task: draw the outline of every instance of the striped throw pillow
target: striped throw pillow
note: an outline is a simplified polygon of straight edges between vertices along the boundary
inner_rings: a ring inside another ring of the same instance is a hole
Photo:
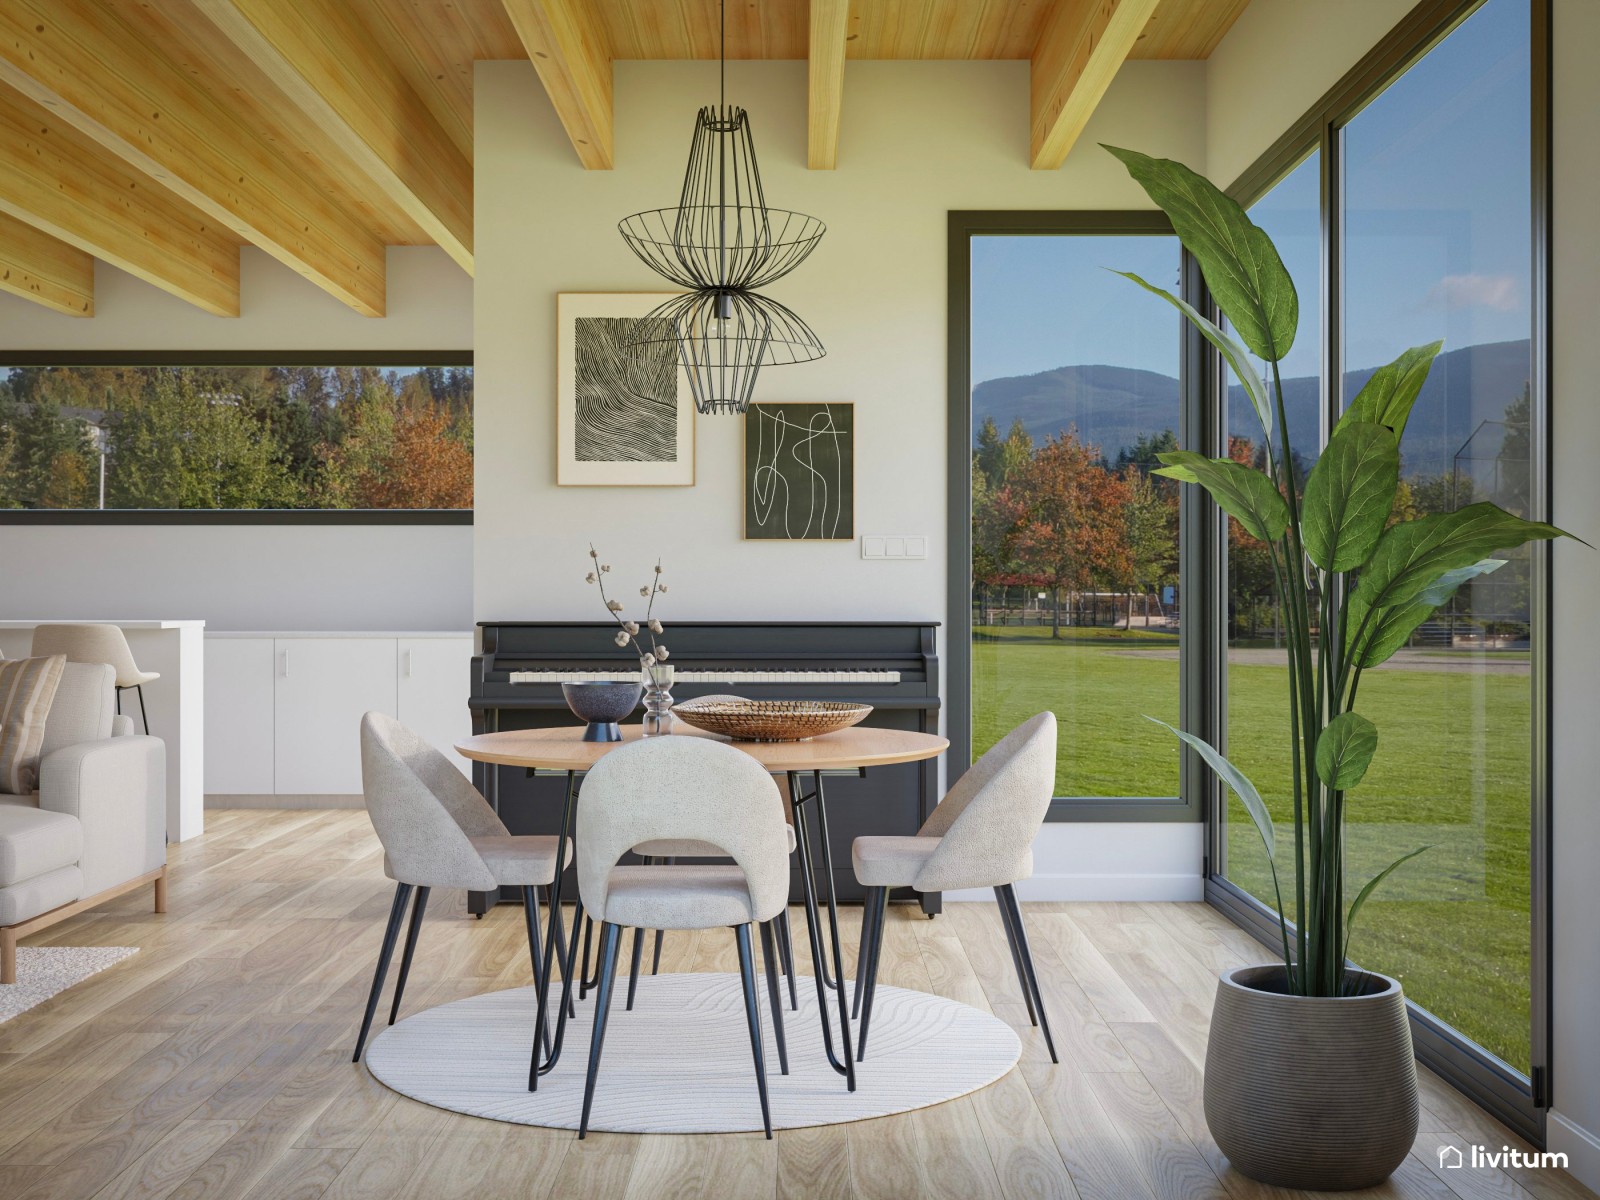
[[[0,661],[0,793],[27,795],[36,790],[40,755],[47,717],[63,673],[66,660],[64,654],[46,657]]]

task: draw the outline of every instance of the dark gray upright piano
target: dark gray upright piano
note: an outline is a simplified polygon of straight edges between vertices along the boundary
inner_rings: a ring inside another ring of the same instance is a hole
[[[867,725],[937,734],[940,709],[936,622],[676,622],[669,623],[665,637],[676,672],[675,700],[728,691],[752,698],[798,698],[859,701],[875,706]],[[470,701],[474,733],[576,724],[561,695],[561,681],[572,674],[614,673],[618,679],[638,677],[636,657],[613,644],[614,625],[604,622],[506,622],[480,622],[481,652],[473,658]],[[938,801],[936,759],[825,777],[836,892],[842,900],[860,901],[862,893],[851,871],[851,842],[857,834],[913,834]],[[512,833],[556,833],[565,785],[564,776],[475,763],[473,778]],[[483,913],[492,897],[475,893],[469,900],[470,911]],[[922,900],[928,913],[940,910],[936,893]],[[791,901],[801,901],[798,873],[791,887]],[[570,874],[562,887],[576,886]]]

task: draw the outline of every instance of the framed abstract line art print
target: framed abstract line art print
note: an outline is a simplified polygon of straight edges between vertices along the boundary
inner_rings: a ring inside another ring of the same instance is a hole
[[[566,293],[558,295],[557,484],[571,486],[692,486],[695,480],[694,406],[688,382],[670,339],[656,339],[644,354],[629,348],[648,313],[671,295]]]
[[[744,471],[744,537],[748,540],[852,540],[854,536],[854,404],[797,402],[793,403],[752,403],[746,413]]]

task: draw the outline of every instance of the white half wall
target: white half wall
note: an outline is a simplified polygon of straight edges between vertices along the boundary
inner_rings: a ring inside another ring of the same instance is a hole
[[[1205,826],[1198,822],[1054,823],[1044,825],[1034,843],[1035,873],[1015,886],[1022,901],[1159,901],[1192,902],[1204,900],[1204,883],[1201,871],[1204,853]],[[945,899],[953,901],[993,901],[991,890],[946,892]]]
[[[472,533],[470,526],[373,525],[70,525],[0,527],[0,618],[199,618],[214,630],[378,630],[465,629],[471,627]],[[96,262],[96,317],[72,319],[11,295],[0,295],[0,351],[274,351],[471,350],[473,281],[437,247],[397,247],[388,249],[388,317],[364,318],[253,246],[241,251],[242,316],[214,317],[106,264]]]

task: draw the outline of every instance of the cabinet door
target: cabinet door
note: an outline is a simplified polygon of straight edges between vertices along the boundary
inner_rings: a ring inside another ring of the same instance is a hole
[[[471,637],[400,639],[398,643],[399,667],[398,696],[398,719],[450,758],[465,776],[471,777],[471,762],[454,753],[452,744],[471,733],[471,721],[467,703],[470,688]]]
[[[396,640],[391,638],[305,638],[275,640],[275,789],[278,794],[358,794],[362,791],[358,727],[363,714],[371,709],[396,716]]]
[[[205,638],[204,642],[204,791],[208,794],[235,795],[271,795],[274,791],[274,644],[271,638]]]

